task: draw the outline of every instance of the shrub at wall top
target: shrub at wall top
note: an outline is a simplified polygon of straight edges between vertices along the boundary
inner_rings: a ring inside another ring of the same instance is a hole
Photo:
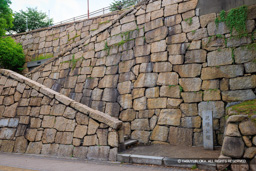
[[[4,68],[9,69],[16,71],[21,71],[23,66],[25,62],[25,56],[22,47],[22,45],[18,44],[10,37],[5,37],[7,38],[0,38],[0,66]]]

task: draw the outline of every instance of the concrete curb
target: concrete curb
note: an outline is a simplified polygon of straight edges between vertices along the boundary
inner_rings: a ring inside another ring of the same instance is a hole
[[[190,169],[194,167],[196,165],[199,169],[216,170],[216,164],[202,163],[193,164],[189,163],[188,164],[179,162],[179,159],[173,158],[164,157],[154,156],[139,155],[127,154],[118,154],[117,157],[117,161],[125,163],[143,164],[150,165],[155,165],[173,167],[190,168]]]

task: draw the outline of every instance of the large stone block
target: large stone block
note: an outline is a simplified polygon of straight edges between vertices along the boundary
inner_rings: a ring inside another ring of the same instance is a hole
[[[51,115],[58,116],[62,116],[65,110],[66,106],[62,104],[57,104],[53,106],[51,111]]]
[[[14,138],[15,133],[16,129],[8,128],[2,128],[0,132],[0,139],[5,139],[10,140]]]
[[[130,93],[132,88],[132,84],[131,81],[127,81],[125,82],[119,83],[117,88],[120,94],[129,94]]]
[[[156,73],[144,73],[140,74],[134,84],[134,87],[155,87],[157,82],[158,74]]]
[[[123,121],[133,121],[136,117],[136,112],[132,109],[126,109],[128,110],[123,110],[120,114],[119,119]]]
[[[130,94],[124,94],[126,95],[122,95],[118,96],[118,102],[123,109],[127,109],[132,108],[132,95]]]
[[[14,148],[14,147],[15,143],[14,145],[15,141],[6,140],[2,140],[1,147],[0,151],[3,152],[12,153]]]
[[[182,55],[186,53],[187,46],[185,45],[187,44],[182,43],[184,44],[174,44],[168,45],[167,49],[169,53],[169,55]]]
[[[227,135],[224,139],[223,145],[222,148],[222,153],[223,155],[235,158],[239,158],[243,156],[244,150],[244,143],[242,139],[243,138],[231,137],[227,137]]]
[[[151,54],[151,62],[162,62],[167,61],[167,52],[159,52]]]
[[[178,109],[165,109],[161,110],[158,122],[158,125],[166,125],[179,126],[180,124],[181,115],[181,111]]]
[[[160,89],[160,96],[163,97],[179,98],[180,98],[180,91],[181,93],[180,87],[176,85],[177,86],[173,86],[171,85],[169,86],[162,86]]]
[[[98,129],[97,132],[97,136],[99,141],[99,145],[107,145],[108,143],[108,129]]]
[[[42,123],[42,127],[47,128],[53,128],[55,121],[55,117],[53,116],[44,116],[43,122]]]
[[[129,23],[123,24],[121,27],[122,32],[126,32],[129,31],[134,30],[138,27],[137,26],[135,22],[131,22]]]
[[[180,108],[183,114],[187,116],[196,116],[198,115],[198,111],[197,104],[195,103],[190,104],[188,103],[182,103],[180,106]]]
[[[230,85],[230,89],[233,90],[244,89],[248,89],[252,88],[252,89],[256,87],[256,75],[251,75],[253,76],[242,77],[234,78],[229,80]]]
[[[175,4],[166,6],[165,5],[164,14],[165,17],[170,16],[177,14],[178,14],[178,4]]]
[[[76,158],[82,159],[86,159],[87,157],[88,148],[86,147],[75,147],[73,151],[73,156]]]
[[[244,64],[246,73],[251,73],[256,72],[256,63],[254,62],[249,62]]]
[[[182,127],[189,128],[200,128],[201,126],[201,124],[202,120],[200,116],[196,116],[198,117],[186,117],[181,119],[181,123]]]
[[[208,66],[215,66],[228,65],[233,63],[232,54],[232,50],[230,49],[221,49],[219,52],[219,50],[211,52],[208,53],[207,58],[207,62]]]
[[[236,137],[240,137],[241,135],[239,131],[238,126],[237,124],[233,124],[229,123],[226,127],[225,134],[225,136]]]
[[[240,101],[251,100],[256,98],[256,96],[252,90],[251,89],[249,90],[244,90],[228,91],[223,91],[222,94],[222,100],[228,102],[236,101]]]
[[[135,60],[129,60],[127,61],[123,61],[119,63],[119,73],[125,73],[130,71],[131,69],[135,64]]]
[[[43,143],[53,143],[55,140],[55,136],[57,131],[54,129],[45,129],[44,132],[42,140]]]
[[[147,101],[146,97],[140,97],[142,98],[135,99],[133,103],[133,109],[138,110],[145,110],[147,106],[146,105]]]
[[[254,61],[252,60],[256,59],[256,54],[253,50],[249,50],[249,49],[242,47],[240,47],[234,50],[235,62],[241,64],[239,63],[244,63]]]
[[[155,63],[153,68],[153,72],[168,72],[172,71],[172,64],[171,66],[170,62],[158,62],[156,63]]]
[[[165,39],[168,33],[168,30],[166,26],[162,26],[164,27],[160,27],[154,30],[152,30],[150,31],[145,34],[145,38],[147,43],[151,43],[157,41]]]
[[[207,26],[209,22],[211,22],[215,21],[216,17],[216,13],[209,13],[211,14],[201,15],[200,17],[200,21],[202,29],[203,28]]]
[[[202,63],[206,62],[206,51],[204,50],[191,50],[193,51],[188,51],[185,56],[185,63]]]
[[[189,40],[194,40],[194,41],[203,39],[204,38],[208,37],[207,29],[205,28],[200,28],[202,29],[198,29],[194,32],[191,32],[187,33],[187,36]],[[193,44],[190,45],[190,48],[192,48],[191,46],[193,46]]]
[[[200,26],[199,18],[197,17],[193,17],[190,22],[190,19],[186,20],[188,21],[183,21],[181,22],[182,26],[182,28],[183,32],[188,33],[186,32],[190,32],[194,30],[197,30]]]
[[[218,90],[214,89],[216,90],[205,90],[204,93],[203,100],[206,101],[216,101],[221,100],[221,94],[220,90]]]
[[[106,69],[106,67],[94,67],[92,71],[91,77],[104,77]]]
[[[165,17],[164,22],[165,26],[166,26],[170,27],[181,23],[182,19],[181,15],[179,13],[178,15],[170,16],[169,17]]]
[[[25,134],[26,139],[32,142],[33,140],[34,142],[36,137],[37,131],[37,129],[27,129],[26,132],[26,136]]]
[[[162,52],[166,50],[166,41],[164,40],[160,40],[162,41],[153,42],[151,45],[151,52],[154,53],[158,52]]]
[[[118,75],[107,75],[103,77],[104,78],[100,80],[99,84],[99,88],[115,88],[117,85],[118,79]]]
[[[211,101],[207,102],[202,102],[198,104],[198,108],[199,114],[202,118],[203,112],[204,111],[205,111],[209,110],[213,112],[213,118],[219,118],[223,117],[225,113],[225,109],[224,104],[222,101]]]
[[[245,121],[239,124],[239,128],[242,134],[245,135],[255,135],[256,133],[256,125],[253,121],[249,120],[247,121]]]
[[[90,159],[99,160],[106,160],[104,161],[108,160],[110,148],[109,146],[92,146],[88,148],[87,158],[90,160]]]
[[[159,126],[157,125],[154,129],[151,135],[150,139],[152,140],[159,141],[163,141],[163,142],[167,141],[168,133],[168,127],[163,126]]]
[[[201,102],[202,100],[202,92],[185,92],[181,93],[181,95],[185,103],[186,103]]]
[[[16,103],[10,106],[6,107],[4,113],[3,112],[2,116],[7,117],[15,117],[16,113],[16,108],[17,110],[18,103]]]
[[[192,145],[193,130],[192,129],[182,128],[174,127],[170,127],[169,134],[169,141],[171,145],[180,146],[192,146]]]
[[[27,148],[28,143],[26,139],[23,137],[18,137],[15,142],[14,151],[16,153],[25,153]]]
[[[117,132],[109,132],[108,137],[108,145],[110,145],[112,147],[118,147],[118,136]]]
[[[179,77],[177,73],[173,72],[167,72],[163,73],[160,73],[158,77],[157,84],[158,85],[166,85],[164,86],[173,85],[177,85],[178,83],[178,77]]]
[[[57,156],[58,152],[59,144],[44,144],[42,147],[42,149],[41,154],[46,155],[50,155]]]
[[[93,120],[94,119],[89,119],[88,134],[90,135],[95,134],[99,126],[99,123]]]
[[[157,109],[166,108],[167,104],[167,99],[165,98],[157,98],[155,99],[148,99],[147,102],[148,109]]]
[[[202,66],[201,64],[187,64],[185,65],[177,65],[173,67],[173,69],[176,73],[177,71],[181,77],[196,77],[200,75],[201,74],[201,70]]]
[[[71,145],[59,145],[58,154],[58,156],[63,157],[68,157],[72,156],[73,152],[73,148],[75,148]]]
[[[201,88],[202,80],[199,78],[181,78],[180,80],[179,78],[179,83],[181,87],[182,87],[184,91],[197,91],[201,90]]]
[[[118,91],[116,89],[110,88],[105,88],[103,94],[102,100],[104,101],[111,102],[116,102],[118,95]]]
[[[178,12],[180,13],[184,13],[184,12],[192,10],[196,8],[198,1],[199,0],[189,0],[191,1],[184,2],[179,4]]]
[[[42,142],[30,142],[26,151],[26,153],[31,154],[40,154],[42,147]]]
[[[136,46],[134,50],[135,56],[135,57],[146,56],[150,54],[151,50],[151,47],[148,43],[147,45],[137,46]]]
[[[90,136],[86,136],[84,137],[83,146],[96,146],[94,145],[98,144],[98,140],[96,135],[92,135]]]
[[[203,68],[202,71],[201,79],[204,80],[220,78],[231,78],[240,76],[244,74],[244,67],[241,65],[226,65],[228,66],[212,67]]]
[[[149,126],[149,122],[148,119],[135,119],[135,120],[131,122],[131,129],[134,130],[138,130],[145,131],[150,130]]]
[[[79,138],[83,138],[87,133],[87,126],[81,125],[77,125],[74,132],[74,137]]]
[[[159,87],[156,87],[152,88],[148,88],[145,93],[147,98],[150,98],[159,97],[159,93],[160,95],[159,91]]]
[[[135,139],[139,141],[140,143],[147,144],[149,141],[150,132],[148,131],[138,131],[136,130],[132,132],[131,137],[133,139]]]

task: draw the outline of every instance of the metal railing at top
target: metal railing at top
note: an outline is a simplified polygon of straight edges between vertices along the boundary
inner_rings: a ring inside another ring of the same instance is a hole
[[[84,15],[77,16],[66,20],[64,20],[60,22],[55,23],[52,25],[66,24],[64,23],[74,22],[80,20],[88,19],[88,14],[84,14]],[[101,15],[103,15],[110,12],[110,7],[111,6],[107,7],[94,11],[90,13],[89,14],[90,19],[92,17],[93,17]]]
[[[91,17],[95,17],[97,16],[106,14],[110,12],[111,6],[109,6],[104,8],[91,12],[92,13],[82,15],[78,16],[65,20],[64,20],[60,22],[54,23],[53,26],[56,25],[68,23],[77,21],[81,20],[88,19],[88,15],[91,19]],[[127,0],[126,3],[128,2],[129,4],[129,2],[132,3],[132,2],[137,3],[141,2],[143,0]]]

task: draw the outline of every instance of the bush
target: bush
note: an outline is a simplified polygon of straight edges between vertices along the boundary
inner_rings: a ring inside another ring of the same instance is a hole
[[[110,11],[114,11],[121,10],[130,6],[135,5],[140,1],[138,0],[115,0],[115,1],[111,3],[110,7]]]
[[[0,66],[4,68],[16,71],[21,71],[23,66],[25,62],[25,56],[23,50],[22,45],[16,43],[15,40],[10,37],[6,37],[4,38],[0,38]]]

